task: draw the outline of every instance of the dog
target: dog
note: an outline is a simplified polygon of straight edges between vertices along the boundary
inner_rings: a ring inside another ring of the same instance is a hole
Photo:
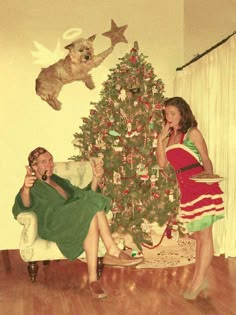
[[[67,56],[63,59],[62,59],[46,68],[43,68],[39,74],[36,80],[36,87],[35,85],[36,94],[40,96],[42,100],[46,101],[54,110],[60,110],[62,104],[57,98],[63,86],[74,81],[83,81],[87,88],[91,89],[95,88],[92,77],[89,73],[92,69],[100,65],[103,61],[113,50],[114,46],[112,46],[106,50],[97,55],[94,55],[93,42],[96,36],[96,34],[86,39],[81,38],[64,47],[64,48],[69,50]]]

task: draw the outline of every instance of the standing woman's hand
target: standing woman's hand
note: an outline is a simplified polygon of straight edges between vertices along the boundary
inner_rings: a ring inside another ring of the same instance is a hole
[[[166,157],[165,148],[166,143],[165,140],[166,140],[168,135],[169,135],[170,129],[170,124],[168,123],[166,123],[158,137],[158,142],[157,149],[156,153],[157,161],[160,167],[164,167],[166,166],[168,162]]]
[[[163,128],[161,132],[158,137],[159,142],[162,142],[166,139],[170,132],[170,124],[167,122]]]

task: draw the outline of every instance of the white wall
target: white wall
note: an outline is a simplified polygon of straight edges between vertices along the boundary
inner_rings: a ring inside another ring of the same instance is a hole
[[[236,31],[236,0],[197,0],[199,1],[191,0],[185,0],[184,11],[184,59],[185,63],[189,62],[195,56],[204,52],[216,44]],[[179,64],[178,66],[183,66]]]
[[[21,228],[13,218],[11,211],[14,198],[23,181],[28,153],[37,146],[44,146],[52,152],[56,161],[63,161],[75,153],[72,143],[74,133],[79,130],[81,123],[81,117],[87,117],[91,107],[89,102],[98,100],[102,82],[106,80],[109,69],[113,68],[119,62],[118,58],[129,52],[135,40],[139,42],[140,51],[149,56],[148,61],[154,66],[156,75],[162,79],[166,85],[166,95],[172,95],[172,83],[176,66],[183,64],[183,0],[176,1],[172,0],[151,0],[147,1],[137,0],[102,1],[86,0],[62,0],[54,1],[10,0],[1,3],[0,20],[1,66],[0,82],[1,86],[0,101],[0,145],[1,149],[0,172],[1,176],[0,219],[0,249],[13,249],[18,247],[19,236]],[[62,34],[71,27],[79,27],[84,31],[80,36],[87,37],[96,33],[97,37],[94,42],[95,52],[99,53],[110,45],[110,40],[100,34],[109,30],[111,17],[119,25],[129,24],[125,34],[129,44],[121,43],[116,46],[113,54],[106,59],[103,64],[92,72],[96,86],[96,90],[90,91],[80,82],[75,82],[64,87],[58,98],[63,102],[63,109],[57,112],[39,98],[34,92],[35,80],[40,70],[40,65],[34,64],[31,52],[35,48],[32,41],[37,40],[50,50],[54,49],[58,38],[63,46],[70,42],[62,40]]]
[[[98,100],[102,82],[106,79],[109,69],[120,63],[118,59],[131,49],[134,41],[139,41],[140,51],[149,56],[148,60],[155,67],[155,73],[166,83],[166,96],[172,96],[172,82],[176,68],[193,58],[196,54],[201,53],[236,30],[236,0],[185,0],[169,0],[165,1],[157,0],[144,1],[140,0],[104,0],[100,2],[93,0],[62,0],[54,1],[42,0],[38,3],[30,0],[21,1],[17,0],[11,0],[1,3],[0,21],[1,67],[0,82],[1,86],[0,101],[0,145],[1,149],[0,170],[1,174],[0,221],[0,249],[18,248],[18,241],[21,228],[15,221],[11,213],[12,204],[16,193],[22,184],[25,170],[24,166],[27,162],[26,158],[30,150],[39,145],[46,147],[54,153],[55,160],[60,161],[65,160],[75,152],[72,145],[73,133],[79,130],[81,123],[81,117],[85,117],[89,114],[90,102]],[[97,53],[107,48],[111,42],[100,34],[109,30],[112,17],[118,26],[129,24],[125,34],[129,44],[121,43],[116,46],[113,54],[106,59],[103,64],[92,72],[96,86],[95,90],[90,91],[80,82],[64,86],[59,98],[64,103],[61,111],[57,112],[53,110],[34,93],[35,80],[40,70],[40,65],[35,64],[30,52],[35,48],[32,41],[36,40],[52,51],[55,47],[58,38],[63,46],[69,43],[62,38],[63,33],[71,27],[79,27],[83,31],[81,35],[87,37],[95,33],[97,34],[94,44]]]

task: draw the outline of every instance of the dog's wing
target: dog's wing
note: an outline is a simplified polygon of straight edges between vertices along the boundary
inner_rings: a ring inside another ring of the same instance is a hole
[[[65,51],[61,48],[61,44],[59,39],[57,39],[57,41],[55,49],[52,51],[48,49],[42,44],[36,41],[34,41],[34,44],[37,50],[31,51],[32,56],[35,58],[34,63],[43,66],[48,66],[55,63],[60,59],[64,58],[65,54]]]

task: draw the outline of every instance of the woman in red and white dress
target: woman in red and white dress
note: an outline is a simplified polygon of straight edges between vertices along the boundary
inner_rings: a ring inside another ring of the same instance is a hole
[[[208,284],[206,278],[206,274],[214,253],[213,247],[212,226],[214,222],[224,217],[223,193],[217,182],[211,183],[195,181],[190,177],[203,178],[210,177],[214,179],[212,162],[209,157],[207,147],[204,139],[200,131],[197,127],[197,122],[187,102],[182,97],[174,97],[166,100],[164,104],[164,108],[163,112],[165,125],[158,138],[157,155],[157,159],[160,167],[165,167],[169,162],[175,170],[180,192],[180,218],[186,228],[188,233],[193,233],[196,241],[196,258],[194,275],[187,289],[183,294],[184,298],[193,300],[203,291],[206,295]]]

